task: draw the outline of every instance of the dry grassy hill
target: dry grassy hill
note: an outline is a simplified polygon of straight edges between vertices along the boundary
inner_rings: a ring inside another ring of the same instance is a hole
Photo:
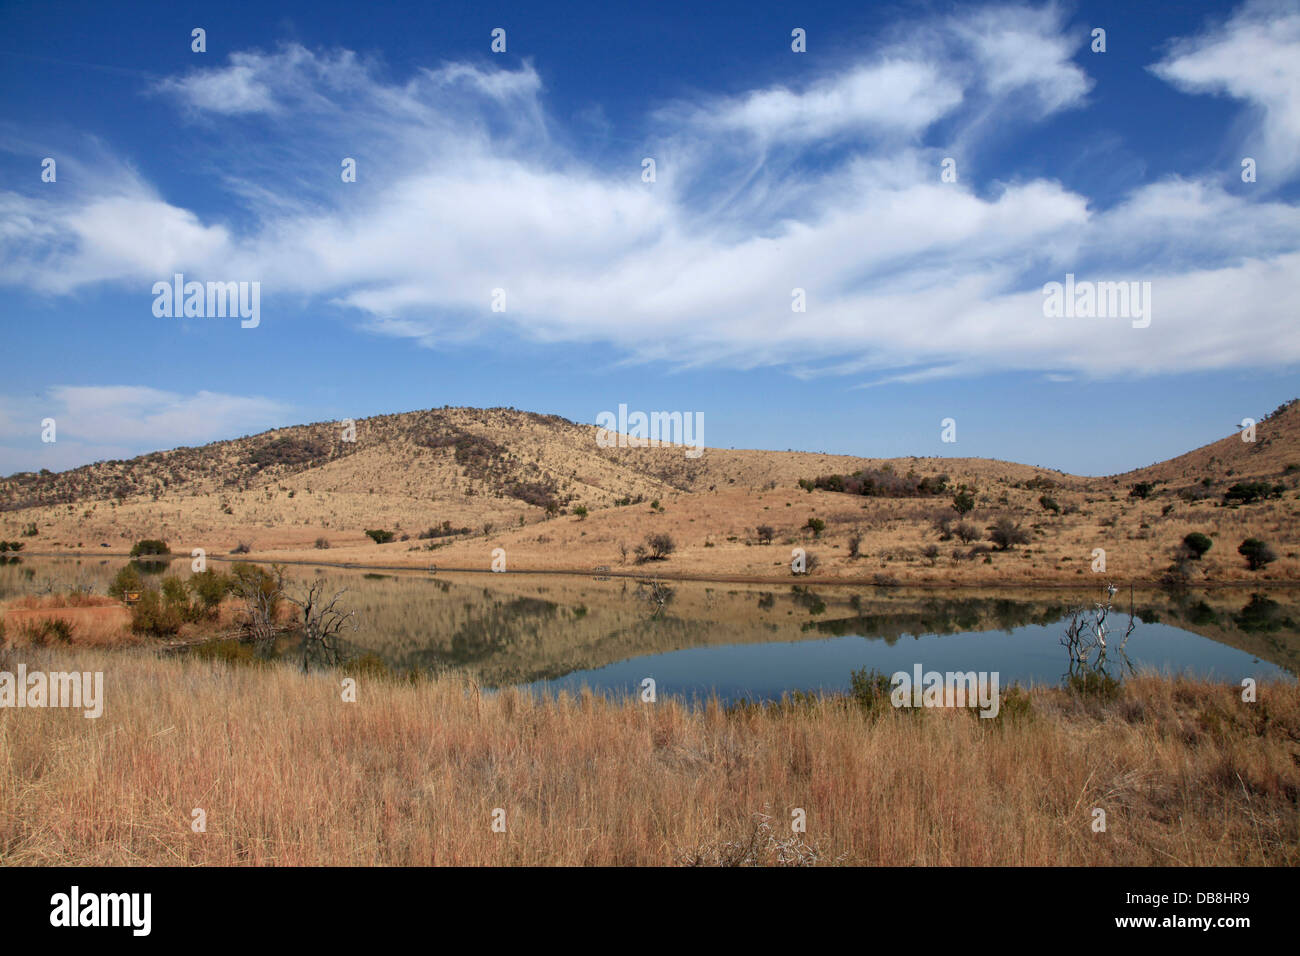
[[[0,481],[0,540],[22,540],[28,552],[120,553],[140,538],[163,538],[179,553],[199,546],[218,557],[246,544],[255,559],[487,570],[494,548],[505,548],[508,570],[586,570],[605,565],[619,572],[686,576],[789,579],[792,550],[800,546],[818,557],[814,577],[882,583],[1080,584],[1092,574],[1093,548],[1106,549],[1108,577],[1154,581],[1168,567],[1183,536],[1196,529],[1216,540],[1214,549],[1190,568],[1193,581],[1300,581],[1296,502],[1300,471],[1300,404],[1288,403],[1260,421],[1253,445],[1234,434],[1183,456],[1120,476],[1089,478],[987,459],[913,458],[877,459],[795,452],[710,449],[690,459],[681,447],[601,448],[594,427],[514,409],[443,408],[357,420],[354,441],[340,422],[293,426],[243,438],[95,464],[62,473],[16,474]],[[976,488],[976,509],[964,518],[981,539],[996,520],[1008,517],[1030,536],[1023,546],[989,552],[989,543],[954,537],[940,525],[953,518],[952,490],[961,483]],[[1268,540],[1279,559],[1264,570],[1250,573],[1234,549],[1248,535]],[[1225,507],[1223,491],[1242,480],[1264,480],[1276,491],[1263,501]],[[856,474],[871,480],[875,495],[800,487],[822,476]],[[667,560],[637,565],[634,547],[655,532],[670,535],[678,548]],[[377,545],[366,530],[392,531],[393,541]],[[1149,482],[1147,498],[1129,496],[1131,486]],[[825,522],[820,533],[807,529],[809,518]],[[941,493],[931,493],[939,475],[948,477]]]

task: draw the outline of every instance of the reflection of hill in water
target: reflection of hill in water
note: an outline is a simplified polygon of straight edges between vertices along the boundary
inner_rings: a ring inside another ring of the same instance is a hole
[[[597,582],[579,578],[495,577],[484,587],[481,578],[414,579],[398,577],[386,583],[395,591],[378,595],[367,581],[365,626],[357,641],[400,668],[468,667],[490,686],[553,678],[634,658],[695,647],[780,642],[855,634],[892,643],[904,636],[1011,630],[1028,625],[1050,626],[1064,618],[1072,607],[1095,600],[1096,592],[1035,592],[939,597],[933,591],[749,586],[679,582],[669,585],[670,596],[659,612],[631,579]],[[1231,646],[1300,674],[1300,609],[1288,595],[1256,597],[1236,591],[1175,598],[1157,591],[1137,595],[1136,610],[1140,621],[1165,623]],[[1117,600],[1117,614],[1124,620],[1127,603]]]
[[[620,578],[601,582],[570,576],[371,574],[358,570],[294,567],[288,573],[299,584],[319,575],[330,588],[349,588],[343,605],[356,610],[361,630],[349,636],[357,647],[375,651],[396,669],[467,669],[492,686],[559,677],[576,670],[594,669],[635,657],[696,647],[796,641],[853,634],[893,643],[903,636],[1010,630],[1027,625],[1054,625],[1074,606],[1095,601],[1097,591],[1039,591],[959,592],[945,598],[930,590],[718,584],[675,582],[666,584],[662,609],[634,579]],[[1159,622],[1192,632],[1300,674],[1300,595],[1288,590],[1258,595],[1235,589],[1173,596],[1160,592],[1142,592],[1136,596],[1136,612],[1143,623]],[[29,593],[39,582],[86,580],[102,591],[123,560],[44,559],[25,562],[22,567],[0,567],[0,595]],[[1127,594],[1116,595],[1116,616],[1126,621]],[[177,561],[171,570],[188,574],[189,562]]]

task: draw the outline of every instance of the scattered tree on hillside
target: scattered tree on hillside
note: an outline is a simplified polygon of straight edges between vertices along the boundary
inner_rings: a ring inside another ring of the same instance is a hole
[[[1246,559],[1250,570],[1255,571],[1260,569],[1276,560],[1277,556],[1270,546],[1261,540],[1252,537],[1243,541],[1237,550]]]
[[[1208,536],[1199,532],[1192,532],[1185,536],[1182,543],[1192,560],[1198,560],[1211,549],[1213,542]]]
[[[1017,545],[1027,544],[1030,539],[1028,532],[1024,531],[1012,518],[1003,516],[989,528],[989,537],[1001,552],[1014,548]]]
[[[963,516],[973,510],[975,506],[974,489],[963,484],[959,486],[957,491],[953,498],[952,506],[959,516]]]
[[[634,552],[638,563],[643,563],[650,561],[664,560],[675,551],[676,547],[674,540],[666,533],[653,533],[646,536],[644,543],[636,547]]]

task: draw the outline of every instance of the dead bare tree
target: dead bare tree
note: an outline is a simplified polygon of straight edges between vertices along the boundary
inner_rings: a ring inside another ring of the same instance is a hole
[[[654,608],[651,618],[656,618],[675,597],[675,589],[659,583],[657,577],[651,581],[641,580],[637,582],[636,599],[644,602]]]
[[[1106,622],[1113,609],[1112,600],[1118,589],[1112,584],[1106,586],[1106,599],[1095,603],[1091,609],[1080,607],[1073,610],[1061,643],[1066,648],[1070,658],[1070,671],[1072,675],[1081,670],[1103,670],[1106,663],[1108,652],[1113,649],[1131,672],[1132,668],[1125,652],[1126,644],[1136,625],[1133,590],[1130,585],[1130,604],[1127,626],[1117,644],[1112,648],[1107,644],[1113,628]]]
[[[328,666],[336,666],[342,662],[345,650],[340,635],[344,628],[349,626],[354,633],[358,627],[355,611],[340,608],[338,602],[348,591],[345,587],[326,600],[324,583],[318,580],[311,583],[301,597],[286,595],[286,599],[301,610],[302,653],[302,669],[307,671],[313,658],[319,659]]]
[[[271,572],[258,565],[238,564],[233,569],[231,590],[241,604],[238,622],[244,640],[252,642],[260,655],[270,654],[278,629],[276,620],[281,600],[284,596],[285,568],[281,565],[273,565]]]

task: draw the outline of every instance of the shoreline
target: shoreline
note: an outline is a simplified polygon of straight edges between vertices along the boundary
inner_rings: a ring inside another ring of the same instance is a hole
[[[239,562],[368,571],[403,571],[421,574],[542,575],[592,578],[655,579],[680,582],[766,585],[786,583],[800,585],[867,587],[895,590],[907,589],[964,591],[1009,590],[1025,589],[1051,591],[1089,590],[1097,583],[1017,582],[988,582],[972,583],[895,580],[884,585],[873,578],[828,577],[813,575],[772,577],[757,575],[706,575],[678,572],[545,568],[534,568],[496,572],[491,569],[435,566],[435,572],[413,565],[395,565],[329,561],[306,561],[301,559],[208,554],[204,558],[209,561]],[[1261,589],[1285,589],[1300,588],[1300,580],[1274,580],[1251,581],[1205,580],[1187,584],[1186,590]],[[102,557],[132,560],[129,552],[111,551],[68,551],[54,552],[32,551],[15,557],[78,558]],[[1124,582],[1142,590],[1165,590],[1157,579],[1138,579]],[[178,552],[169,560],[178,561],[188,560],[188,556]]]

